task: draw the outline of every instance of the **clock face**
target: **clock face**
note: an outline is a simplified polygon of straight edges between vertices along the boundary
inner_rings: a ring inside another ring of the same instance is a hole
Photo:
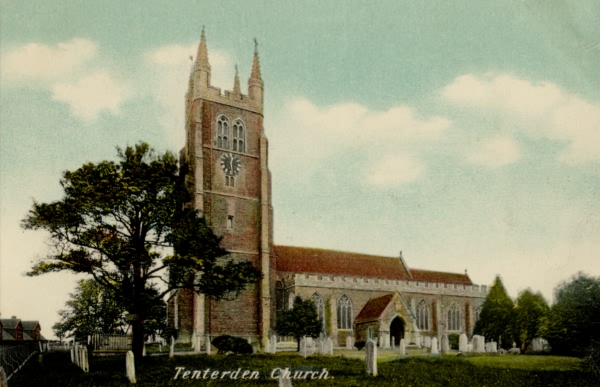
[[[230,176],[235,176],[240,172],[241,166],[241,159],[237,155],[229,153],[225,153],[221,156],[220,161],[221,167],[226,174]]]

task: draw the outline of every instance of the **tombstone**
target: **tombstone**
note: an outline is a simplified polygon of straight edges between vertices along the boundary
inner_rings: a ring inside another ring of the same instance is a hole
[[[283,376],[283,372],[280,372],[279,374],[278,383],[278,387],[292,387],[292,380],[289,378],[284,378]]]
[[[366,357],[365,355],[367,374],[374,376],[377,376],[377,343],[373,340],[368,340],[366,346]]]
[[[485,343],[485,351],[488,353],[496,353],[497,351],[497,343],[495,342],[487,342],[489,343]]]
[[[174,348],[175,342],[174,337],[171,336],[171,340],[169,352],[169,357],[172,358],[174,357]]]
[[[305,337],[304,335],[300,340],[300,352],[301,356],[306,357],[308,356],[307,351],[308,353],[307,345],[308,347],[306,335]]]
[[[438,343],[436,336],[431,339],[431,349],[430,353],[433,354],[439,354]]]
[[[199,352],[199,348],[197,348],[197,339],[196,341],[197,335],[195,331],[192,334],[191,340],[192,348],[194,352],[195,353]]]
[[[352,336],[347,336],[346,339],[346,349],[351,350],[353,350]]]
[[[466,334],[464,333],[462,333],[459,338],[459,351],[465,353],[465,352],[469,352],[468,349],[468,338]]]
[[[475,335],[473,337],[473,352],[478,353],[485,353],[485,336]]]
[[[472,342],[468,344],[467,347],[467,352],[472,353],[473,351],[473,344]]]
[[[212,351],[210,337],[209,335],[206,335],[205,343],[206,349],[206,354],[209,355],[211,354],[211,349]]]
[[[276,335],[272,335],[271,338],[271,351],[272,353],[276,353],[277,351],[277,337]]]
[[[80,366],[83,371],[87,373],[89,372],[89,368],[88,355],[87,347],[84,346],[81,351],[82,359],[81,364]]]
[[[537,337],[533,339],[531,343],[531,347],[532,351],[537,352],[545,351],[544,350],[545,345],[544,341],[546,341],[544,339],[540,337]]]
[[[447,335],[443,335],[441,339],[441,350],[442,354],[446,354],[449,352],[450,352],[449,340]]]
[[[267,353],[271,353],[271,342],[269,338],[266,338],[265,341],[264,348],[264,352]]]
[[[128,351],[126,355],[126,373],[130,383],[134,384],[136,383],[135,368],[134,355],[132,351]]]
[[[512,348],[507,351],[508,354],[516,355],[519,355],[520,353],[520,349],[515,347]]]
[[[7,375],[6,374],[4,368],[0,366],[0,387],[8,387]]]
[[[391,340],[391,350],[395,351],[396,347],[395,349],[395,340]]]
[[[328,349],[327,354],[332,355],[333,355],[333,349],[334,347],[333,340],[332,338],[328,338],[327,341]]]
[[[417,335],[415,341],[416,346],[419,348],[421,348],[423,345],[422,341],[423,341],[421,336],[419,335]]]
[[[402,355],[406,355],[406,351],[405,340],[402,338],[400,341],[399,346],[400,354]]]
[[[424,347],[427,348],[431,348],[431,337],[427,336],[425,337],[424,338]]]

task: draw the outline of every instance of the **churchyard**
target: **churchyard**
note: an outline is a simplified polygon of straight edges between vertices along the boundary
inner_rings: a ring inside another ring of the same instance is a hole
[[[246,386],[279,385],[276,377],[287,369],[293,374],[304,376],[304,380],[291,380],[293,386],[445,386],[576,386],[580,387],[597,386],[600,382],[588,368],[584,359],[560,356],[477,354],[458,356],[456,352],[445,355],[431,355],[422,350],[402,356],[392,350],[377,351],[377,376],[368,375],[365,360],[365,350],[335,350],[333,355],[301,356],[297,353],[257,354],[247,356],[239,355],[211,355],[197,354],[170,356],[152,356],[152,351],[148,351],[148,356],[135,360],[135,377],[137,386]],[[9,387],[30,386],[131,386],[126,371],[126,356],[89,357],[89,369],[87,373],[71,361],[69,352],[50,352],[28,362],[24,368],[10,380]],[[237,379],[231,379],[232,373],[238,370]],[[189,378],[197,370],[195,379]]]

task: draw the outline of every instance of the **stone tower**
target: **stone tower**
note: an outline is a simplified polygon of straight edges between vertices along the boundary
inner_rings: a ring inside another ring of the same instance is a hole
[[[181,161],[189,166],[187,181],[194,193],[194,207],[202,213],[208,224],[216,234],[223,237],[222,246],[230,252],[229,259],[250,261],[262,270],[263,278],[260,282],[247,288],[238,298],[232,301],[216,301],[190,291],[180,290],[176,297],[176,315],[180,341],[189,341],[194,333],[203,338],[207,335],[214,336],[226,334],[250,338],[253,343],[262,345],[270,333],[272,316],[270,307],[271,293],[270,250],[272,243],[271,177],[268,168],[268,146],[263,127],[263,89],[258,52],[256,43],[247,95],[242,93],[237,68],[232,91],[224,91],[211,85],[211,71],[205,35],[203,30],[196,59],[191,72],[185,105],[186,129],[186,143],[180,154]]]

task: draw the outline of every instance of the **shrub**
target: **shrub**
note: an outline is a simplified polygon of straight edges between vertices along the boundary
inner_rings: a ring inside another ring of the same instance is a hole
[[[243,338],[235,337],[227,335],[217,337],[212,340],[212,344],[218,349],[218,353],[221,354],[231,353],[236,354],[252,354],[253,350],[252,346]]]
[[[354,346],[359,350],[361,350],[365,347],[366,343],[365,341],[359,341],[355,342]]]
[[[461,337],[457,334],[453,333],[451,334],[449,334],[448,337],[450,349],[457,350],[459,349],[459,337]]]

